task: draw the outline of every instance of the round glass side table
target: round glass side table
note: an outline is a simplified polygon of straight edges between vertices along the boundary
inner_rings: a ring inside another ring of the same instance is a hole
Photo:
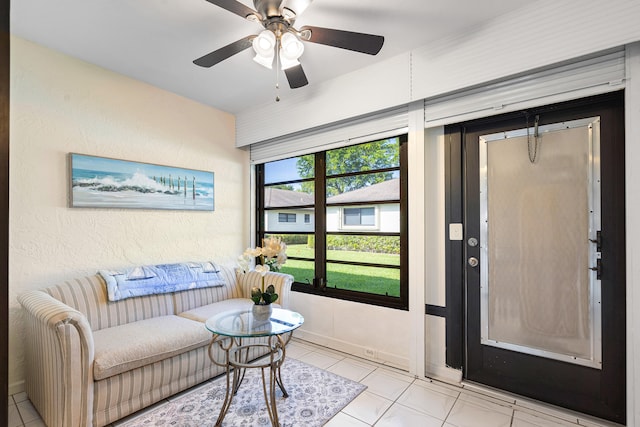
[[[263,392],[267,409],[272,426],[277,427],[279,423],[276,404],[276,384],[281,390],[284,397],[289,397],[281,378],[281,367],[284,362],[286,354],[286,346],[292,337],[293,331],[303,324],[304,318],[299,313],[284,309],[273,308],[271,315],[268,319],[261,320],[253,315],[253,310],[231,310],[220,313],[210,318],[205,322],[205,326],[213,335],[208,348],[209,357],[214,364],[225,368],[226,378],[226,387],[225,398],[219,415],[215,425],[220,426],[241,384],[247,368],[261,368]],[[253,361],[249,360],[252,350],[266,352],[266,355]],[[266,336],[266,340],[259,343],[251,342],[244,344],[245,339],[261,338]],[[216,344],[222,351],[223,357],[220,361],[215,354]],[[269,386],[267,391],[265,370],[269,370]]]

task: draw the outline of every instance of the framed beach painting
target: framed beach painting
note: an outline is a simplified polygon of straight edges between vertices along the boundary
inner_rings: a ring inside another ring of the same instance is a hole
[[[214,211],[214,173],[212,172],[107,158],[74,153],[70,153],[70,207],[93,208],[124,208]]]

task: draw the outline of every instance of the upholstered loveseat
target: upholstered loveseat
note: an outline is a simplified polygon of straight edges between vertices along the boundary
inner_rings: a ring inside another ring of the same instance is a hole
[[[100,274],[75,279],[41,290],[28,291],[17,297],[25,310],[26,333],[26,393],[48,427],[104,426],[174,394],[222,373],[222,369],[210,361],[206,350],[212,334],[203,326],[206,319],[223,310],[251,306],[250,289],[262,281],[257,272],[241,273],[225,266],[216,266],[220,281],[216,286],[132,297],[115,301],[110,301],[105,278]],[[267,282],[274,285],[279,296],[278,303],[286,308],[293,278],[288,275],[269,272],[265,277]]]

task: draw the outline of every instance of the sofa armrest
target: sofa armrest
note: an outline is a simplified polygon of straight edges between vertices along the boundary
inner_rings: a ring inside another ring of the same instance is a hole
[[[288,274],[272,272],[268,272],[265,276],[265,286],[273,285],[278,296],[278,300],[275,302],[284,308],[288,308],[290,303],[291,286],[292,286],[294,278]],[[260,274],[254,271],[251,271],[246,273],[240,273],[238,279],[245,298],[251,298],[251,287],[260,287],[262,283],[262,278]]]
[[[27,394],[48,426],[92,426],[93,390],[93,372],[94,349],[93,334],[85,315],[41,291],[28,291],[18,296],[18,300],[25,310],[26,346]]]

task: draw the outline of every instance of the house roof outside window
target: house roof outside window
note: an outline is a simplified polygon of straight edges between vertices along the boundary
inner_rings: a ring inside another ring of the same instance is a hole
[[[327,199],[327,204],[350,203],[374,202],[391,201],[396,201],[400,199],[400,192],[399,179],[396,178],[375,184],[331,197]]]
[[[265,198],[264,203],[266,208],[285,207],[312,205],[315,203],[314,196],[303,192],[294,191],[268,187],[266,187],[264,196]]]
[[[395,201],[399,200],[400,196],[399,179],[395,178],[355,190],[327,198],[327,204],[374,202]],[[289,207],[311,205],[315,204],[314,195],[302,192],[268,187],[265,190],[265,208]]]

